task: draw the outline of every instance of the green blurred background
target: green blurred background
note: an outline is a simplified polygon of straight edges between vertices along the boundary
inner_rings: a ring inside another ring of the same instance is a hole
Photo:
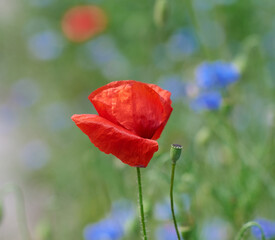
[[[137,192],[135,169],[123,164],[113,156],[104,154],[92,145],[89,140],[73,123],[70,118],[73,114],[97,113],[87,98],[93,90],[112,81],[128,79],[158,84],[172,92],[174,110],[162,135],[158,141],[160,149],[154,156],[147,168],[142,170],[144,197],[150,239],[158,239],[154,231],[159,227],[172,221],[158,218],[158,205],[168,200],[170,173],[169,149],[172,142],[182,144],[184,148],[181,160],[177,164],[175,183],[175,200],[178,207],[177,216],[180,225],[192,226],[192,239],[206,239],[205,224],[219,222],[222,240],[232,239],[244,223],[259,217],[275,221],[275,142],[274,138],[275,90],[275,2],[271,0],[202,0],[168,1],[166,19],[154,1],[97,0],[91,1],[68,0],[64,1],[44,0],[0,0],[0,187],[5,188],[7,183],[14,183],[21,187],[25,197],[27,217],[32,239],[43,240],[70,240],[83,239],[83,231],[87,225],[99,221],[108,215],[114,202],[125,198],[136,206]],[[217,110],[194,111],[190,106],[190,99],[195,91],[195,69],[203,62],[220,60],[239,64],[241,71],[239,81],[222,92],[223,100],[221,107]],[[67,10],[81,4],[95,4],[105,11],[109,22],[105,31],[82,43],[74,43],[67,39],[61,28],[61,20]],[[16,240],[22,237],[17,223],[16,200],[13,194],[9,193],[2,199],[3,216],[0,228],[0,240]],[[134,219],[124,234],[124,239],[140,239],[139,221]],[[185,86],[181,93],[171,84],[175,76]],[[154,14],[164,21],[163,27],[154,21]]]

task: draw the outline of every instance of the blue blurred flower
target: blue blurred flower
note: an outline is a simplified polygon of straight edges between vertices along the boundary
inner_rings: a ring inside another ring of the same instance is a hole
[[[197,82],[199,87],[206,89],[224,88],[238,80],[240,76],[240,73],[236,67],[231,63],[229,63],[221,61],[211,62],[206,62],[198,66],[196,70],[196,76]]]
[[[36,103],[40,96],[40,90],[37,84],[33,81],[29,79],[21,79],[18,81],[12,86],[11,91],[11,96],[13,101],[18,105],[22,107],[29,107]]]
[[[171,209],[169,203],[165,202],[166,203],[159,203],[155,204],[154,211],[154,215],[156,219],[161,220],[165,220],[163,221],[171,219]]]
[[[164,221],[171,220],[172,218],[170,203],[169,199],[168,198],[164,200],[164,201],[156,203],[154,209],[154,216],[156,219]],[[175,206],[175,213],[177,213],[178,209],[176,205]]]
[[[122,225],[123,230],[127,230],[125,229],[127,228],[129,223],[136,217],[136,209],[135,207],[130,201],[126,200],[120,200],[113,203],[111,212],[109,217],[117,222],[121,227]]]
[[[172,76],[167,76],[161,77],[158,83],[159,86],[171,92],[171,99],[173,100],[177,100],[185,96],[185,84],[182,80],[180,76],[176,75],[170,75]]]
[[[50,156],[50,153],[48,145],[39,139],[28,142],[20,151],[20,158],[24,165],[28,168],[32,170],[36,170],[40,169],[46,165],[49,160]]]
[[[111,211],[109,215],[104,219],[96,223],[87,225],[83,231],[84,239],[87,240],[118,240],[122,238],[127,230],[128,225],[133,221],[136,216],[135,206],[130,202],[126,200],[120,200],[113,203]]]
[[[190,106],[194,111],[198,111],[209,110],[215,110],[219,109],[222,103],[222,97],[220,93],[218,92],[205,92],[207,93],[202,93],[195,98],[195,99],[191,101]]]
[[[201,238],[199,239],[206,240],[227,240],[229,237],[229,225],[223,219],[217,218],[212,219],[212,220],[205,222],[202,228],[201,234]]]
[[[63,38],[57,33],[51,30],[47,30],[35,34],[29,38],[28,43],[28,47],[33,56],[40,60],[49,60],[56,59],[62,52],[64,47]]]
[[[184,28],[179,30],[174,34],[172,35],[167,44],[167,50],[168,56],[172,59],[170,60],[178,61],[182,60],[187,57],[194,53],[198,48],[198,43],[196,38],[194,34],[191,29]]]
[[[123,229],[121,225],[114,220],[112,219],[105,219],[97,223],[89,225],[85,228],[83,233],[84,235],[84,239],[87,240],[118,240],[122,238],[123,236]]]
[[[4,105],[0,105],[0,134],[6,134],[13,130],[17,127],[19,123],[19,119],[16,112],[11,106],[7,104],[2,104]]]
[[[80,64],[85,67],[87,66],[87,63],[83,62],[83,57],[87,59],[93,63],[98,67],[99,67],[102,73],[105,77],[114,79],[115,78],[123,78],[128,74],[130,65],[128,61],[124,55],[120,53],[114,41],[110,36],[104,35],[105,36],[100,36],[92,40],[85,44],[83,49],[84,53],[82,52],[79,58]],[[90,63],[88,63],[88,67],[91,68],[93,67]]]
[[[60,102],[56,102],[45,106],[42,110],[42,115],[41,113],[42,120],[50,130],[55,131],[63,130],[71,126],[70,116],[72,115],[69,108],[65,103]]]
[[[275,223],[274,221],[270,221],[265,219],[256,219],[255,221],[261,226],[265,235],[266,239],[268,239],[275,238]],[[252,227],[251,231],[254,236],[258,239],[261,239],[261,232],[259,228],[255,226],[256,227]]]
[[[109,62],[114,60],[117,57],[121,55],[118,51],[112,38],[108,36],[101,36],[97,38],[92,40],[86,44],[86,48],[89,52],[92,60],[98,65],[101,66]]]
[[[170,224],[166,224],[163,226],[161,226],[156,229],[155,236],[157,240],[176,240],[178,239],[177,236],[174,226],[175,225]]]

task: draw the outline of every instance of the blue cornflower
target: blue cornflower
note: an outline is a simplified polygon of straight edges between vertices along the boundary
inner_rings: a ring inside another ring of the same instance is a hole
[[[166,221],[172,219],[171,208],[170,204],[169,199],[166,199],[163,201],[155,204],[154,211],[154,217],[159,220]],[[177,206],[175,206],[175,212],[177,212]]]
[[[57,32],[50,30],[46,31],[40,32],[32,36],[28,39],[28,46],[29,50],[35,58],[39,59],[40,60],[50,60],[55,59],[60,56],[63,50],[64,46],[63,40],[61,36]]]
[[[176,61],[180,61],[196,52],[198,48],[198,43],[196,38],[194,34],[191,29],[185,28],[177,30],[177,31],[172,35],[167,44],[167,53],[171,60]]]
[[[110,219],[111,218],[121,225],[124,230],[127,228],[127,224],[128,224],[135,218],[136,214],[136,210],[134,206],[130,201],[125,200],[121,200],[119,201],[115,201],[117,202],[113,203],[112,208],[110,215]]]
[[[99,66],[101,66],[107,63],[112,61],[118,57],[120,57],[120,53],[118,50],[114,41],[112,37],[106,36],[101,36],[88,42],[85,46],[85,50],[89,53],[92,60]]]
[[[157,240],[176,240],[178,239],[177,236],[174,226],[175,225],[170,224],[166,224],[166,225],[158,227],[156,230],[155,235]]]
[[[19,119],[19,117],[16,110],[12,108],[13,107],[8,104],[1,104],[0,107],[0,135],[3,134],[8,134],[16,129],[20,122]]]
[[[275,223],[274,221],[270,221],[265,219],[256,219],[255,221],[261,226],[265,235],[266,239],[270,239],[275,237]],[[252,227],[251,231],[254,236],[258,239],[261,239],[261,232],[259,228],[255,226],[256,227]]]
[[[87,240],[118,240],[122,238],[123,234],[123,229],[121,225],[114,220],[113,219],[109,219],[107,218],[97,223],[88,225],[84,230],[84,239]]]
[[[223,219],[217,218],[215,218],[211,220],[204,223],[204,224],[201,231],[201,235],[200,239],[205,240],[227,240],[229,235],[228,232],[229,232],[229,228],[227,222],[226,223]]]
[[[220,108],[222,101],[222,97],[220,93],[218,92],[206,92],[198,95],[195,99],[191,101],[190,106],[194,111],[198,111],[209,110],[216,110]]]
[[[127,229],[127,225],[133,221],[136,215],[135,209],[132,203],[126,200],[121,200],[113,203],[111,212],[107,217],[99,222],[86,226],[83,233],[85,240],[117,240],[121,239],[124,235]]]
[[[224,88],[238,80],[240,76],[240,73],[236,67],[236,66],[231,63],[220,61],[210,63],[210,62],[201,63],[196,70],[196,77],[198,86],[204,89],[215,89]]]

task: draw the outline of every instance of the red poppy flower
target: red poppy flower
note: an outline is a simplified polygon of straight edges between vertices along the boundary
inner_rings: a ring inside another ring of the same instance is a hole
[[[135,167],[146,167],[154,154],[158,149],[158,144],[155,140],[159,138],[170,116],[172,110],[170,97],[171,93],[162,89],[156,85],[143,83],[131,80],[120,81],[112,82],[96,90],[90,94],[89,99],[93,104],[99,115],[89,114],[73,115],[72,119],[81,130],[89,137],[91,142],[102,151],[107,154],[112,154],[128,165]]]
[[[62,20],[62,29],[66,37],[72,41],[77,42],[82,42],[101,32],[106,28],[107,20],[105,13],[102,9],[96,6],[90,5],[85,6],[77,6],[70,9],[66,12]]]

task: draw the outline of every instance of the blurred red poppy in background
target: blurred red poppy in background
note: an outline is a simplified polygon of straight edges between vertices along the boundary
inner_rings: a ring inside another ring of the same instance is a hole
[[[96,6],[90,5],[84,6],[77,6],[70,9],[66,12],[62,20],[62,29],[64,33],[67,38],[74,42],[82,42],[105,30],[107,23],[107,18],[105,12],[100,8]]]
[[[135,167],[146,167],[154,154],[158,149],[158,144],[155,140],[159,138],[170,116],[172,110],[170,97],[171,93],[162,89],[156,85],[143,83],[131,80],[120,81],[112,82],[96,90],[90,94],[89,99],[93,104],[99,115],[87,114],[73,115],[72,119],[76,124],[90,139],[93,144],[106,154],[112,154],[128,165]]]

